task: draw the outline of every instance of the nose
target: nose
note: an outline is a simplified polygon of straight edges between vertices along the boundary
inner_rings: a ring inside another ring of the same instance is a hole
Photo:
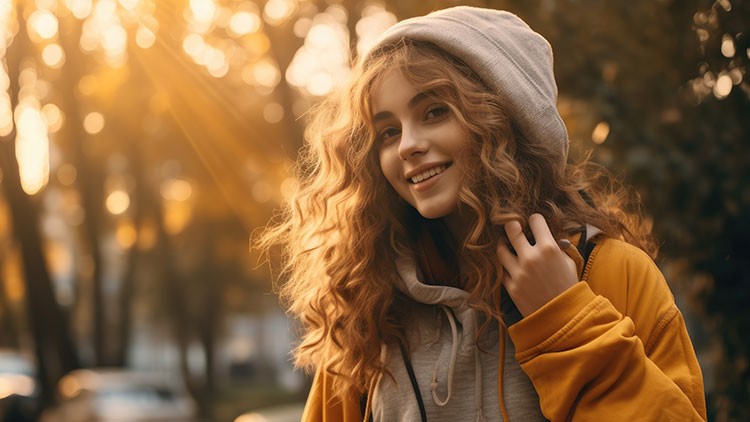
[[[416,130],[403,127],[398,150],[399,156],[404,162],[413,156],[425,153],[429,148],[429,142],[423,134]]]

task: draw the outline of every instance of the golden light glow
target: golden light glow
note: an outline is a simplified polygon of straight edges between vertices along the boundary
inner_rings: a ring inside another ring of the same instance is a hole
[[[251,194],[254,200],[259,203],[265,203],[271,200],[273,194],[273,190],[270,184],[264,180],[260,180],[254,184],[251,190]]]
[[[13,114],[11,109],[11,105],[10,98],[6,90],[0,93],[0,136],[6,136],[10,134],[13,129]]]
[[[313,95],[318,96],[324,96],[331,92],[334,86],[334,82],[331,74],[325,73],[314,73],[308,80],[306,87],[308,91]]]
[[[125,9],[130,10],[134,10],[138,5],[140,0],[118,0],[119,4]]]
[[[306,17],[302,17],[296,21],[293,27],[293,31],[296,36],[300,38],[305,38],[312,25],[312,19]]]
[[[292,16],[295,11],[296,6],[293,0],[270,0],[266,2],[264,9],[264,18],[269,24],[276,25],[282,24],[287,19]]]
[[[721,51],[724,56],[728,58],[733,58],[736,52],[735,47],[734,41],[732,36],[726,33],[722,38]]]
[[[608,123],[604,122],[601,122],[597,124],[592,133],[592,141],[596,144],[603,144],[606,140],[608,136],[610,131],[610,127]]]
[[[78,86],[78,90],[84,95],[90,96],[94,94],[97,86],[97,81],[95,77],[91,75],[87,75],[82,77],[79,81]]]
[[[347,28],[339,22],[336,17],[326,13],[315,16],[313,24],[306,36],[304,45],[297,51],[285,74],[286,80],[291,84],[314,96],[324,96],[331,92],[334,87],[347,79],[349,72],[349,36]]]
[[[205,41],[203,39],[201,35],[194,33],[189,33],[183,40],[182,46],[184,51],[189,55],[195,58],[195,57],[199,56],[206,47]]]
[[[274,124],[280,122],[283,118],[285,113],[283,107],[279,104],[274,102],[270,102],[264,107],[263,114],[264,119],[269,123]]]
[[[124,213],[129,208],[130,204],[130,197],[126,191],[117,189],[111,192],[107,197],[105,203],[107,209],[111,214],[115,215],[119,215]]]
[[[73,165],[69,164],[63,164],[58,168],[57,172],[57,176],[58,180],[62,185],[67,186],[71,186],[75,181],[77,177],[77,170]]]
[[[158,91],[152,95],[149,101],[149,110],[152,114],[157,115],[163,114],[169,110],[170,104],[170,99],[169,94],[164,91]]]
[[[157,232],[152,221],[148,221],[144,224],[143,224],[138,234],[138,238],[137,242],[139,250],[148,250],[153,248],[156,244],[158,239]]]
[[[59,275],[70,274],[73,269],[73,257],[70,249],[66,245],[59,241],[48,241],[45,246],[45,256],[51,272],[55,275]]]
[[[739,85],[742,81],[744,76],[742,70],[739,68],[734,68],[729,71],[729,76],[731,77],[733,85]]]
[[[220,78],[224,76],[228,73],[229,69],[229,64],[226,57],[225,53],[221,50],[216,48],[212,48],[207,50],[207,54],[205,57],[205,65],[210,75],[216,78]]]
[[[48,129],[48,133],[55,133],[62,127],[64,120],[63,114],[61,110],[54,104],[50,103],[42,106],[41,112],[46,123]]]
[[[57,0],[35,0],[34,2],[37,8],[40,9],[44,9],[54,11],[55,8],[57,3]]]
[[[145,27],[139,27],[136,33],[135,39],[136,43],[139,47],[144,49],[149,48],[153,46],[156,40],[156,35],[149,29]]]
[[[731,91],[733,86],[732,79],[728,74],[723,72],[718,78],[715,83],[713,87],[713,93],[717,99],[721,99],[725,98],[729,95]]]
[[[164,206],[164,222],[165,230],[168,234],[173,235],[179,234],[187,225],[190,221],[192,217],[192,208],[188,202],[168,201]]]
[[[229,28],[232,33],[239,36],[244,35],[258,31],[260,29],[262,21],[258,15],[247,11],[238,11],[231,16],[229,24]]]
[[[217,12],[216,3],[212,0],[190,0],[189,5],[192,14],[196,21],[201,22],[211,22],[214,18]]]
[[[273,88],[279,84],[281,80],[281,74],[276,65],[268,60],[262,60],[253,66],[253,78],[256,83],[262,86]]]
[[[269,50],[270,46],[270,41],[266,34],[262,32],[256,32],[245,37],[243,40],[245,48],[250,54],[258,56],[265,54]]]
[[[137,232],[132,222],[128,221],[123,221],[118,224],[116,231],[116,239],[120,247],[124,249],[128,249],[135,245],[137,238]]]
[[[295,192],[297,188],[297,183],[294,177],[287,177],[281,184],[280,188],[280,192],[283,198],[287,201],[291,201],[292,197]]]
[[[360,56],[371,48],[378,36],[388,28],[397,22],[397,17],[393,14],[389,12],[379,5],[371,5],[364,8],[362,12],[362,17],[357,23],[355,28],[357,35],[357,51]]]
[[[88,52],[101,51],[107,64],[112,67],[119,67],[124,65],[127,60],[126,46],[127,42],[127,33],[123,26],[120,16],[124,15],[126,20],[129,15],[118,10],[118,3],[114,0],[98,0],[95,5],[91,14],[84,22],[80,39],[80,46],[83,51]]]
[[[52,68],[56,69],[62,67],[65,62],[65,56],[64,52],[62,48],[59,44],[54,43],[52,44],[47,44],[42,51],[42,59],[46,65]]]
[[[187,181],[180,179],[170,179],[163,183],[161,187],[161,194],[164,199],[176,201],[187,201],[192,195],[192,185]]]
[[[69,399],[76,397],[81,391],[82,387],[79,382],[75,377],[70,375],[65,375],[59,383],[59,391],[62,397]]]
[[[92,10],[92,0],[65,0],[65,4],[69,11],[78,19],[82,20],[88,17]]]
[[[104,31],[101,43],[102,47],[108,52],[119,52],[125,50],[127,41],[127,34],[125,30],[122,26],[117,25],[115,26],[111,26]]]
[[[86,115],[83,122],[84,130],[88,133],[93,135],[99,133],[104,128],[105,122],[104,116],[98,112],[91,112]]]
[[[27,375],[17,374],[0,374],[0,400],[14,394],[22,396],[30,396],[34,390],[34,379]]]
[[[28,28],[32,37],[37,36],[43,39],[48,40],[54,38],[58,31],[58,21],[55,15],[48,10],[44,10],[38,9],[31,14],[28,19]]]
[[[5,92],[9,89],[10,85],[10,79],[6,72],[5,71],[4,67],[0,67],[0,91]]]
[[[5,282],[5,296],[12,302],[20,302],[25,296],[25,289],[24,280],[22,274],[23,273],[20,251],[14,250],[8,255],[7,260],[3,268],[3,278]]]
[[[17,130],[16,143],[16,157],[18,161],[22,187],[27,194],[32,195],[39,192],[47,185],[49,177],[49,141],[47,135],[47,126],[39,110],[32,105],[35,101],[25,101],[16,108],[15,117]]]

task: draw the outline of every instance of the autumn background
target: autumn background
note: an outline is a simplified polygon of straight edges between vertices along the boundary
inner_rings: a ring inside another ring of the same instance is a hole
[[[0,303],[0,347],[30,355],[36,368],[38,411],[60,402],[59,380],[75,368],[118,367],[172,373],[196,401],[201,420],[231,420],[242,412],[274,404],[303,402],[309,380],[291,368],[288,352],[296,331],[273,296],[272,275],[249,244],[253,231],[265,225],[294,187],[289,171],[302,144],[307,110],[348,78],[351,60],[383,30],[399,20],[459,3],[447,1],[261,0],[0,0]],[[638,189],[662,246],[659,261],[683,310],[703,368],[711,421],[750,421],[750,82],[747,74],[750,57],[750,2],[725,0],[578,1],[573,0],[487,1],[461,3],[514,11],[551,42],[555,53],[560,109],[569,128],[573,156],[588,153]],[[0,382],[0,401],[12,388]]]

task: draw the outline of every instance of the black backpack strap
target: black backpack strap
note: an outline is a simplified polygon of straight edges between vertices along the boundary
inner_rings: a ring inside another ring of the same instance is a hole
[[[426,410],[424,405],[419,387],[417,380],[407,352],[403,344],[399,344],[400,350],[413,388],[419,408],[422,422],[427,422],[426,414]]]
[[[422,422],[427,422],[426,411],[419,387],[416,377],[407,352],[405,348],[402,344],[399,344],[400,351],[416,398],[420,412]],[[367,392],[360,397],[360,410],[364,417],[366,411],[368,396]],[[369,422],[373,422],[373,415],[371,411],[367,418]]]
[[[368,393],[369,392],[365,392],[360,398],[360,402],[359,402],[361,414],[364,415],[367,409]],[[368,417],[368,422],[373,422],[373,416],[371,411]]]
[[[583,264],[582,273],[585,272],[586,267],[588,263],[590,256],[593,250],[596,246],[596,243],[587,239],[587,229],[585,225],[583,229],[577,247],[577,249],[583,260]],[[584,276],[581,273],[580,276]]]

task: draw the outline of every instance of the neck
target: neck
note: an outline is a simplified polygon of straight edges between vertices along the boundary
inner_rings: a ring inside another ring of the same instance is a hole
[[[451,214],[447,215],[443,219],[451,235],[452,240],[457,249],[461,247],[469,232],[471,224],[470,220],[466,212],[463,211],[460,205],[457,210]]]

